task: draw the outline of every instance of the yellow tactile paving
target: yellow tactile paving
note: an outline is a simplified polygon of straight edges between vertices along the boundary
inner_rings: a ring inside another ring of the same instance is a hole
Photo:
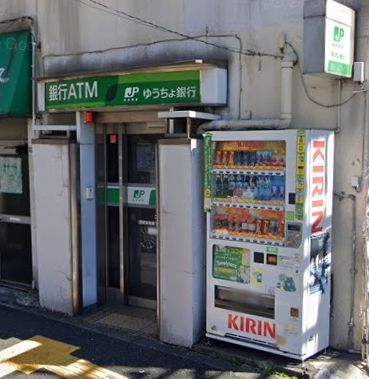
[[[129,379],[126,377],[95,365],[88,361],[76,358],[70,354],[79,349],[79,347],[67,344],[40,336],[35,336],[28,340],[19,343],[0,352],[0,379],[16,371],[30,375],[41,369],[51,372],[63,378],[79,378],[94,379],[96,378]]]

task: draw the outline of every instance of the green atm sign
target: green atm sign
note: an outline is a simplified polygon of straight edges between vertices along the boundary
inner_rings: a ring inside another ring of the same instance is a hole
[[[155,105],[166,104],[175,104],[198,103],[201,101],[200,87],[200,70],[189,70],[185,71],[158,72],[144,73],[130,73],[119,75],[96,76],[92,77],[70,79],[45,82],[45,109],[49,111],[56,110],[86,108],[95,108],[117,106]]]
[[[31,33],[27,30],[23,31],[0,34],[0,116],[27,116],[32,115],[32,46]]]

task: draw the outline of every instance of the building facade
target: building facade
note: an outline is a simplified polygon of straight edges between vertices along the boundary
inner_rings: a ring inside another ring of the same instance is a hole
[[[235,126],[245,120],[283,119],[284,125],[296,129],[327,129],[335,131],[334,202],[333,213],[331,347],[361,350],[365,310],[365,249],[363,228],[367,201],[368,133],[368,106],[366,86],[351,81],[303,74],[303,57],[317,52],[304,50],[304,1],[177,0],[169,2],[120,1],[3,0],[0,33],[29,30],[33,36],[35,99],[34,114],[21,120],[0,120],[6,140],[28,140],[30,176],[30,218],[27,222],[32,225],[32,280],[26,281],[38,288],[41,306],[71,314],[101,302],[125,300],[132,304],[158,309],[161,339],[190,346],[203,332],[204,305],[204,216],[202,212],[201,155],[201,140],[187,140],[202,124],[218,119]],[[368,62],[368,1],[344,1],[356,11],[355,61]],[[129,76],[146,87],[146,97],[136,100],[134,90],[125,94],[128,102],[116,102],[119,86]],[[283,99],[282,65],[287,62],[293,71],[291,110]],[[97,96],[95,82],[102,82],[106,88],[103,99]],[[176,321],[181,315],[185,320],[180,326]],[[27,24],[24,15],[34,21]]]

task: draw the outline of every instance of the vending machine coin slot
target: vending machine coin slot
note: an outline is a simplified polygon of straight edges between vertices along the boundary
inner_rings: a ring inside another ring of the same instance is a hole
[[[264,253],[258,252],[254,252],[254,263],[264,264]]]
[[[289,193],[288,198],[289,199],[288,202],[290,205],[295,205],[296,203],[296,194],[294,193]]]

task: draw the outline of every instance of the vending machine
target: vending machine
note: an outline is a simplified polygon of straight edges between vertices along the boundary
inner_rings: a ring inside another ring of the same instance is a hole
[[[334,136],[332,132],[320,130],[269,130],[265,131],[239,131],[209,132],[204,135],[205,178],[204,183],[205,210],[207,214],[207,333],[208,337],[303,360],[326,348],[329,342],[332,201]]]

